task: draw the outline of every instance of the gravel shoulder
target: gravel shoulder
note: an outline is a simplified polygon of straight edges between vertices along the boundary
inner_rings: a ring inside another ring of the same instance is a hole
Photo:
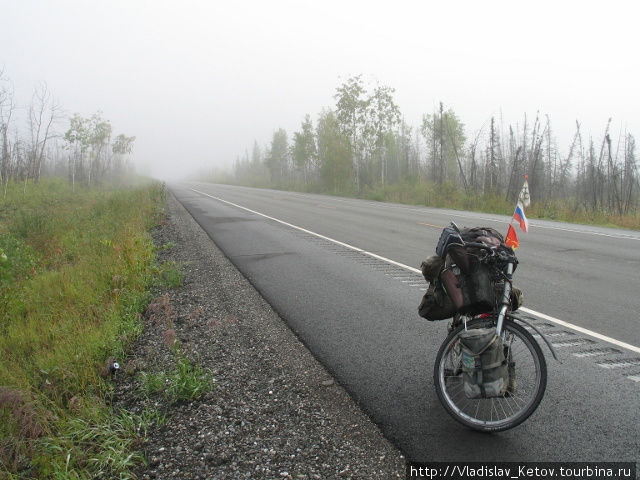
[[[341,479],[388,479],[404,477],[404,458],[382,435],[378,429],[358,407],[341,386],[337,384],[254,288],[236,269],[169,191],[166,206],[166,222],[153,232],[154,241],[159,248],[159,262],[176,262],[183,276],[180,287],[160,292],[144,314],[144,330],[130,356],[122,361],[121,373],[116,379],[113,405],[138,414],[146,410],[166,414],[166,422],[150,429],[142,446],[149,465],[138,468],[136,475],[143,479]],[[215,380],[214,387],[193,401],[172,402],[162,391],[144,391],[145,378],[174,370],[181,355],[210,374]]]

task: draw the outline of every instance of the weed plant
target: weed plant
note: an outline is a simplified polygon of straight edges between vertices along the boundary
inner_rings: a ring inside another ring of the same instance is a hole
[[[167,385],[167,375],[163,372],[141,372],[138,376],[138,383],[140,387],[141,394],[145,397],[151,397],[162,393],[165,389]]]
[[[196,364],[192,364],[186,357],[179,356],[177,362],[176,369],[168,375],[168,386],[166,394],[171,403],[194,400],[213,387],[213,380],[209,373]]]
[[[176,262],[168,261],[162,263],[157,269],[157,276],[159,283],[166,287],[171,288],[176,288],[182,284],[183,275],[180,269],[180,266]]]
[[[170,373],[160,372],[141,372],[138,376],[138,382],[140,386],[140,393],[145,397],[152,397],[158,395],[162,395],[169,404],[194,400],[212,389],[214,385],[214,380],[209,372],[197,365],[192,363],[176,349],[176,357],[177,359],[175,368]]]
[[[118,359],[141,331],[141,313],[149,301],[148,287],[157,273],[154,269],[155,254],[148,230],[159,221],[165,192],[158,183],[126,188],[74,189],[63,180],[46,179],[37,184],[9,185],[6,198],[0,200],[0,359],[0,470],[0,478],[3,473],[11,478],[118,478],[137,457],[131,453],[129,431],[122,424],[122,415],[115,415],[107,405],[110,389],[108,358]]]

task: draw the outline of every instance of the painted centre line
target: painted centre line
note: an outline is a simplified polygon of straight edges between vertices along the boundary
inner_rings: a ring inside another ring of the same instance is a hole
[[[262,217],[325,240],[382,261],[402,268],[415,273],[422,273],[419,269],[400,263],[388,258],[364,250],[360,248],[340,241],[323,235],[265,214],[234,203],[192,188],[190,190],[194,192]],[[590,336],[636,353],[640,353],[640,347],[632,345],[570,323],[531,309],[521,307],[519,310],[525,313],[536,316],[540,318],[581,333]]]
[[[418,222],[418,224],[425,226],[432,227],[440,229],[441,229],[445,228],[443,226],[431,224],[423,222]]]

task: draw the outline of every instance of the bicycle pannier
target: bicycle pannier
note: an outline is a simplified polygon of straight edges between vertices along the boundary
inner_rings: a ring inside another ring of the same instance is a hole
[[[468,329],[460,333],[461,356],[463,387],[466,397],[471,399],[484,398],[503,397],[507,391],[509,384],[509,368],[502,339],[498,336],[493,328]]]
[[[438,282],[431,284],[421,300],[418,311],[420,316],[431,321],[447,319],[453,317],[456,313],[456,308],[452,301],[442,289]]]
[[[424,295],[418,309],[420,316],[430,321],[447,319],[453,317],[456,312],[456,308],[452,301],[446,294],[442,288],[440,278],[440,274],[444,267],[444,260],[437,256],[431,256],[421,263],[422,271],[425,280],[430,283],[427,291]]]

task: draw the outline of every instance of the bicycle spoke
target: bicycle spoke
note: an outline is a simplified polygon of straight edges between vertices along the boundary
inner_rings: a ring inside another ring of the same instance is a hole
[[[497,402],[500,407],[501,408],[504,415],[503,414],[503,418],[505,418],[509,416],[504,408],[503,404],[502,402],[503,398],[499,398]],[[508,402],[507,403],[508,405]]]

